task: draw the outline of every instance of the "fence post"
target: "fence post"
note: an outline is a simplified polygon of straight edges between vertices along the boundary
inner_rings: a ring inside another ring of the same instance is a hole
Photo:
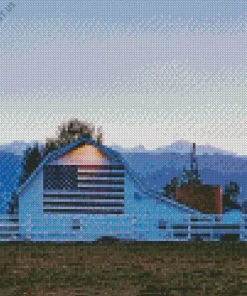
[[[246,238],[246,236],[245,238],[246,234],[246,227],[245,229],[246,225],[246,222],[245,217],[246,219],[246,214],[242,214],[243,218],[243,229],[244,227],[243,234],[244,238],[243,239],[245,242]]]
[[[241,217],[240,228],[240,241],[245,240],[245,221],[243,213],[242,213]]]
[[[216,221],[218,221],[217,215],[215,215],[210,221],[209,219],[209,224],[207,220],[207,224],[209,225],[210,229],[210,241],[214,240],[213,239],[213,226],[214,226]]]
[[[172,223],[169,224],[171,233],[171,239],[174,240],[174,224],[172,220]]]
[[[170,240],[173,236],[171,224],[171,221],[168,220],[166,226],[167,226],[166,233],[167,231],[168,240]]]
[[[191,240],[191,215],[189,212],[188,217],[188,240]]]
[[[31,214],[27,215],[26,220],[26,235],[27,239],[31,240],[31,215],[29,215]]]
[[[243,240],[246,241],[246,227],[245,229],[246,225],[246,221],[245,217],[246,219],[246,214],[242,214],[243,220],[242,218],[243,222]]]
[[[136,234],[136,227],[137,229],[136,225],[137,227],[136,221],[137,223],[137,217],[134,215],[133,217],[131,226],[132,226],[130,230],[131,231],[130,235],[132,237],[130,238],[137,239]]]
[[[210,241],[212,241],[214,236],[215,227],[214,227],[216,224],[216,222],[214,218],[213,223],[211,223],[210,234]],[[217,239],[217,236],[216,237]]]

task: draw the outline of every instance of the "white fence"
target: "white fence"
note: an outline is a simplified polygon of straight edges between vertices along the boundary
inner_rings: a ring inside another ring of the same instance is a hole
[[[113,236],[121,239],[125,239],[157,241],[187,241],[198,236],[204,240],[213,241],[217,241],[227,234],[233,234],[238,235],[240,241],[247,241],[247,215],[241,215],[238,221],[233,221],[223,222],[225,215],[209,215],[205,214],[199,215],[174,215],[159,217],[124,215],[83,215],[65,220],[63,216],[56,215],[56,217],[45,216],[41,219],[28,217],[23,225],[19,223],[18,215],[0,215],[0,241],[28,240],[35,241],[91,241],[103,236]]]
[[[0,241],[9,241],[13,240],[13,238],[18,236],[19,230],[19,219],[18,215],[0,215]]]

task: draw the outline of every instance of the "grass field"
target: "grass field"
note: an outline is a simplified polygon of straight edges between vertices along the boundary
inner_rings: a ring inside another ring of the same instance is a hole
[[[124,296],[187,295],[189,296],[212,295],[236,296],[247,295],[247,244],[242,242],[229,243],[203,242],[173,242],[153,243],[149,242],[113,243],[103,243],[98,242],[90,244],[12,243],[0,244],[0,296],[37,295],[55,295],[59,296],[80,295],[91,296],[95,295]]]

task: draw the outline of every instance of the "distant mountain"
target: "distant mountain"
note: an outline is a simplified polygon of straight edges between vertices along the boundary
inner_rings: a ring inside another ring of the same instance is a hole
[[[154,154],[167,153],[178,153],[183,154],[190,153],[192,147],[192,143],[188,141],[184,140],[178,140],[169,145],[165,146],[159,147],[153,150],[147,150],[144,145],[140,145],[132,147],[127,148],[117,145],[113,145],[109,147],[121,153],[150,153]],[[18,155],[22,155],[24,151],[27,147],[33,145],[39,141],[34,141],[29,143],[22,141],[14,141],[10,143],[0,145],[0,151],[4,151]],[[235,155],[235,153],[227,151],[214,147],[210,145],[196,145],[196,154],[199,155],[207,154],[211,155],[215,154],[228,155]],[[43,145],[42,142],[38,144]]]
[[[112,149],[117,151],[121,153],[133,153],[148,152],[148,149],[147,151],[144,145],[140,145],[133,147],[127,148],[117,145],[111,145],[113,146],[108,146]]]
[[[125,148],[121,146],[116,145],[110,146],[111,148],[116,150],[121,153],[141,153],[143,152],[156,154],[159,153],[178,153],[183,154],[190,153],[192,148],[192,143],[188,141],[184,140],[178,140],[169,145],[156,148],[155,150],[148,150],[142,145],[137,146],[128,148]],[[235,153],[227,151],[214,147],[210,145],[197,145],[196,148],[196,154],[199,155],[209,154],[210,155],[216,154],[229,155],[235,155]]]
[[[13,142],[6,144],[4,144],[0,145],[0,151],[3,151],[15,154],[16,155],[23,155],[24,150],[28,147],[33,145],[33,144],[38,142],[39,141],[34,141],[29,143],[22,141],[13,141]]]
[[[123,156],[128,162],[147,188],[157,191],[160,191],[174,177],[181,176],[184,165],[188,170],[190,167],[190,153],[185,154],[175,153],[168,153],[165,152],[161,153],[123,153]],[[247,198],[247,158],[243,158],[239,156],[216,154],[211,155],[207,154],[202,155],[197,155],[199,173],[204,183],[204,184],[221,185],[222,189],[231,181],[235,181],[241,186],[241,192],[238,198],[240,203],[245,198]]]
[[[171,153],[178,153],[183,154],[191,152],[192,147],[192,143],[188,141],[184,140],[179,140],[175,142],[174,142],[170,145],[162,147],[156,148],[153,152],[159,153],[164,152]],[[235,153],[223,150],[210,145],[196,145],[196,153],[197,155],[210,154],[210,155],[215,154],[234,155],[235,155]]]

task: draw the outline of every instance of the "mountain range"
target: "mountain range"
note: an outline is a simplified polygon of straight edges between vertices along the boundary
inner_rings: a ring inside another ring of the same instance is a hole
[[[162,191],[163,187],[175,176],[181,176],[184,167],[190,168],[190,154],[192,143],[185,141],[178,141],[173,144],[150,151],[141,146],[130,148],[124,148],[115,145],[110,147],[120,152],[124,158],[130,165],[139,177],[145,187],[150,190],[157,191]],[[205,184],[221,185],[223,189],[231,181],[235,181],[240,185],[241,191],[237,201],[240,203],[247,197],[247,158],[244,156],[238,156],[230,152],[218,149],[209,145],[203,146],[197,145],[197,157],[199,172],[201,178]],[[23,151],[29,146],[37,142],[29,143],[20,141],[16,141],[8,144],[0,145],[0,213],[4,213],[7,207],[7,203],[10,198],[11,191],[16,187],[21,171],[21,164]]]
[[[159,147],[155,149],[151,150],[147,150],[144,145],[140,145],[133,147],[126,148],[118,145],[114,145],[108,146],[111,148],[121,153],[142,153],[144,152],[153,154],[168,153],[176,153],[185,154],[191,152],[192,143],[188,141],[184,140],[178,140],[169,145]],[[38,143],[42,146],[44,144],[37,141],[30,142],[18,141],[14,141],[10,143],[0,145],[0,151],[4,151],[18,155],[22,155],[24,151],[28,146],[32,146],[33,144]],[[227,155],[236,155],[235,153],[217,148],[213,146],[209,145],[197,145],[196,150],[197,155],[209,154],[210,155],[216,154]]]
[[[169,145],[159,147],[153,150],[148,150],[142,145],[137,146],[128,148],[125,148],[121,146],[115,145],[110,146],[111,148],[116,150],[122,153],[140,153],[144,152],[157,154],[162,153],[176,153],[185,154],[190,152],[191,151],[192,143],[188,141],[184,140],[178,140]],[[197,145],[196,147],[196,151],[197,155],[210,154],[235,155],[235,153],[220,149],[210,145]]]
[[[22,141],[13,141],[13,142],[5,144],[0,145],[0,151],[3,151],[17,155],[18,155],[22,156],[25,149],[30,146],[33,146],[34,143],[38,143],[38,141],[34,141],[29,143]]]

